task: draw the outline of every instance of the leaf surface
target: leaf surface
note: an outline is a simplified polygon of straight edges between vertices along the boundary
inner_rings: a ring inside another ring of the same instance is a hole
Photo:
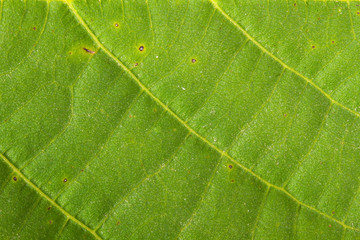
[[[82,0],[66,1],[2,0],[0,14],[0,174],[0,239],[356,239],[360,238],[360,181],[360,121],[360,54],[360,7],[357,1],[260,1],[194,0],[186,1],[142,0],[136,1]]]

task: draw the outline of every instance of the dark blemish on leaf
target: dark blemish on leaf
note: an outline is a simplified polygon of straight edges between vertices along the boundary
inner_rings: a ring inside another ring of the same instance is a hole
[[[234,167],[231,165],[228,166],[230,170],[231,169]]]
[[[144,50],[144,46],[140,46],[139,49],[139,51],[143,51]]]
[[[335,213],[335,211],[332,211],[332,215],[336,214]]]
[[[52,224],[54,222],[51,220],[49,220],[49,224]]]
[[[116,225],[120,225],[120,221],[118,221],[117,220]]]
[[[138,63],[133,64],[136,66],[138,66]]]
[[[313,44],[312,48],[315,49],[315,46]]]
[[[80,172],[84,172],[83,168],[82,170],[81,168]]]
[[[233,179],[231,179],[231,182],[234,183],[236,181]]]
[[[336,42],[333,40],[330,42],[333,44]]]
[[[70,50],[69,55],[72,55],[72,52]]]
[[[294,3],[294,7],[296,7],[296,5],[298,4]]]
[[[64,182],[66,183],[68,181],[66,177],[63,181]]]
[[[355,14],[360,15],[360,11],[356,11],[358,12]]]
[[[196,62],[196,59],[193,59],[191,60],[193,64],[194,63]]]
[[[331,226],[333,225],[329,224],[329,228],[333,227]]]
[[[50,206],[47,208],[48,212],[51,208],[51,206]]]
[[[285,112],[284,117],[287,117],[287,114]]]
[[[91,54],[92,54],[96,53],[95,52],[86,48],[84,48],[82,49]]]
[[[17,181],[17,177],[13,177],[13,180],[16,181]]]
[[[33,27],[34,32],[37,28],[35,27]]]
[[[119,27],[119,24],[117,23],[114,24],[115,27]]]

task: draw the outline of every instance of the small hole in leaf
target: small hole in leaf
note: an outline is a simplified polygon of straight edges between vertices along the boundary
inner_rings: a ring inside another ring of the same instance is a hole
[[[68,181],[66,177],[63,181],[64,182],[66,183]]]
[[[17,177],[13,177],[13,180],[16,181],[17,181]]]
[[[196,63],[196,59],[192,59],[192,61],[191,59],[192,63]]]
[[[139,51],[143,51],[144,50],[144,46],[140,46],[139,49]]]

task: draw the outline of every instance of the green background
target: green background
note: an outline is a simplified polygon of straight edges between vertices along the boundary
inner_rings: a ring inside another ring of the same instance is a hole
[[[360,239],[360,121],[360,74],[360,1],[213,0],[81,0],[67,1],[1,0],[0,13],[0,239]]]

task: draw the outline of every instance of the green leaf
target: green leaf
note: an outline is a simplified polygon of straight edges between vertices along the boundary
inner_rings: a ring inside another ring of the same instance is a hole
[[[140,0],[134,1],[102,0],[47,1],[37,0],[1,0],[0,17],[0,239],[360,239],[360,121],[360,41],[360,5],[358,1],[212,0]]]

